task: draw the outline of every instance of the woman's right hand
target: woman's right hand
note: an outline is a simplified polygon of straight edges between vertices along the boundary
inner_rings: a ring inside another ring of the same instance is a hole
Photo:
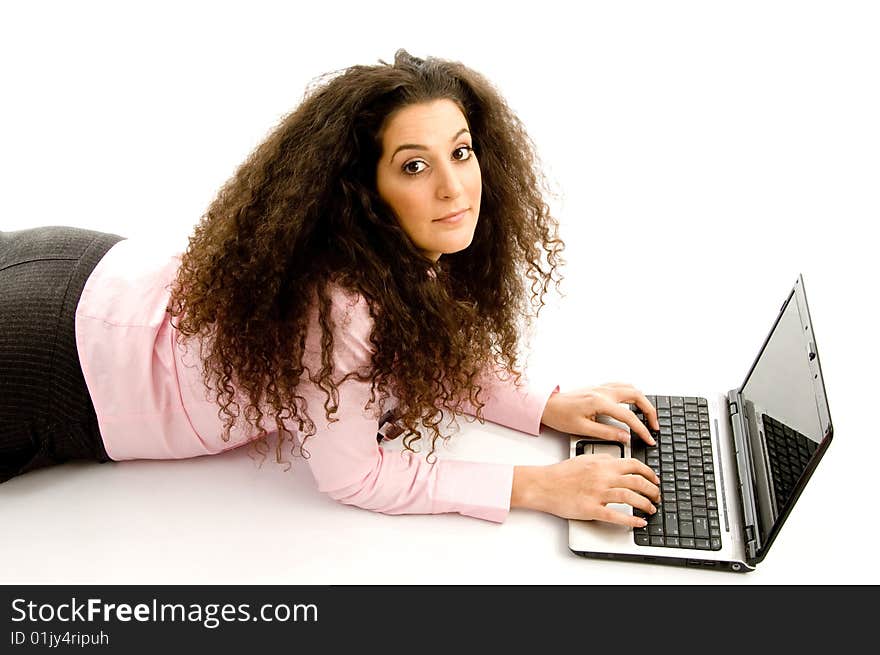
[[[565,519],[600,520],[633,527],[643,527],[646,522],[641,518],[609,508],[607,504],[624,503],[650,514],[657,512],[655,504],[660,502],[659,478],[647,465],[635,459],[614,457],[604,454],[580,455],[555,464],[542,466],[515,466],[510,506],[526,508],[550,513]]]

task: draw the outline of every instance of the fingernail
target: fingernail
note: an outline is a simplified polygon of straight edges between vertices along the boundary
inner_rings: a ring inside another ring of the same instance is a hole
[[[638,519],[638,525],[641,527],[643,527],[647,525],[647,521],[643,519]]]

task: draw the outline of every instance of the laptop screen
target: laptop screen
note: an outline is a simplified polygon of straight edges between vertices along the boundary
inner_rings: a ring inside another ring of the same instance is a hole
[[[766,549],[800,492],[824,449],[819,446],[831,430],[826,398],[813,331],[803,287],[803,279],[799,278],[782,309],[773,328],[741,389],[741,400],[748,429],[753,466],[759,537],[759,543]]]

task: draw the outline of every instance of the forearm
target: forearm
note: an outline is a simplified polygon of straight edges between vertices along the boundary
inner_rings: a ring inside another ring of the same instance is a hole
[[[517,508],[530,509],[542,511],[540,501],[540,490],[541,466],[514,466],[510,505],[511,509]]]
[[[518,389],[512,381],[499,381],[497,379],[490,383],[486,383],[481,398],[485,404],[482,410],[483,417],[488,421],[532,435],[538,435],[548,399],[560,389],[557,385],[552,388],[548,385],[538,388],[534,388],[527,384]],[[463,405],[464,414],[475,415],[476,409],[466,401]]]
[[[508,510],[507,489],[511,488],[512,469],[509,465],[438,458],[434,463],[428,463],[424,457],[413,453],[381,450],[378,465],[367,467],[354,483],[344,488],[321,489],[336,501],[387,514],[426,514],[455,513],[500,523],[505,520]]]

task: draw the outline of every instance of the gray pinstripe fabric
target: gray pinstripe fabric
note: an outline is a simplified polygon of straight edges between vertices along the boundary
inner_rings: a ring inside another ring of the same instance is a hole
[[[63,226],[48,226],[0,233],[0,482],[31,470],[74,459],[109,461],[101,439],[94,410],[80,367],[74,335],[74,313],[84,284],[94,267],[112,245],[124,238],[117,235]]]

